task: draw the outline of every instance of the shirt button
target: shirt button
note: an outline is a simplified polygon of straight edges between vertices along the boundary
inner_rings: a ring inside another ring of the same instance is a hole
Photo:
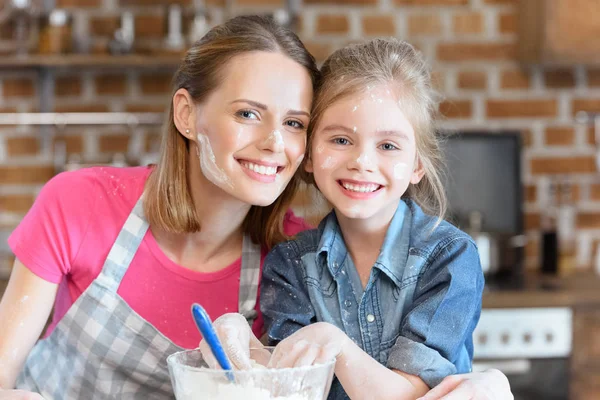
[[[347,300],[344,301],[344,305],[347,307],[351,307],[352,303],[352,301],[347,299]]]
[[[366,318],[369,323],[371,323],[375,321],[375,316],[371,314],[368,314]]]

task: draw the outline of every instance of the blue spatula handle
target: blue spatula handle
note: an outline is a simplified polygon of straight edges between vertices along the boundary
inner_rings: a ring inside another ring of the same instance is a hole
[[[211,320],[203,307],[196,303],[192,304],[192,314],[195,322],[204,339],[205,339],[217,361],[223,370],[227,371],[231,371],[233,369],[229,360],[217,335]],[[233,374],[230,372],[227,375],[229,379],[233,381]]]

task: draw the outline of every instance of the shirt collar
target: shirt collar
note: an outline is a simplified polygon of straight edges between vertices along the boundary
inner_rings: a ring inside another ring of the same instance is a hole
[[[393,281],[396,286],[400,287],[405,266],[409,251],[410,241],[410,232],[412,221],[412,213],[410,207],[401,199],[386,233],[382,247],[374,267],[379,269],[389,277]]]
[[[319,229],[321,232],[317,255],[320,260],[323,257],[331,274],[335,277],[339,271],[348,255],[348,253],[340,228],[335,212],[332,210],[323,220],[320,224]]]
[[[408,255],[410,243],[410,228],[412,220],[412,214],[409,206],[401,199],[386,233],[382,247],[374,266],[384,273],[400,288],[405,265]],[[319,258],[323,257],[331,274],[335,277],[344,263],[348,253],[335,212],[331,211],[320,224],[321,237],[317,253]]]

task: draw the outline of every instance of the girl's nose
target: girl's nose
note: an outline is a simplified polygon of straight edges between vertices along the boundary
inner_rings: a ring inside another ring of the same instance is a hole
[[[272,130],[261,144],[260,149],[270,151],[276,153],[285,151],[285,145],[282,134],[279,130]]]
[[[359,151],[353,154],[348,164],[348,168],[353,170],[362,171],[373,172],[375,168],[375,157],[377,156],[367,149],[359,149]]]

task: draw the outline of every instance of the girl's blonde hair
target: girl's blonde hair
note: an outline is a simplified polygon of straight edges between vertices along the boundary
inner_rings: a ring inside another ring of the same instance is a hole
[[[405,112],[415,131],[417,157],[425,172],[422,180],[417,185],[410,185],[405,196],[410,197],[428,213],[438,217],[438,224],[446,213],[447,203],[442,176],[443,160],[440,140],[435,130],[435,121],[438,111],[438,102],[436,93],[432,87],[429,68],[419,52],[407,42],[391,38],[389,39],[376,39],[363,43],[346,46],[334,52],[324,63],[321,69],[321,84],[316,93],[313,103],[312,115],[309,127],[308,160],[310,156],[312,135],[327,108],[341,99],[354,94],[362,93],[377,85],[390,85],[396,88],[400,106]],[[312,177],[304,172],[304,180],[312,183]]]
[[[306,49],[299,39],[292,31],[277,24],[271,18],[258,16],[244,16],[234,18],[212,29],[189,49],[174,77],[172,95],[180,88],[186,89],[195,102],[200,104],[219,86],[224,78],[224,66],[235,56],[254,51],[278,52],[287,56],[305,68],[311,77],[314,91],[318,85],[320,74],[313,57]],[[170,111],[162,141],[159,162],[154,168],[146,184],[145,190],[144,211],[150,225],[174,233],[188,233],[200,231],[201,227],[191,195],[188,179],[190,141],[179,133],[174,123],[173,104],[171,99]],[[264,207],[252,206],[243,224],[244,233],[249,234],[253,241],[267,248],[287,238],[283,229],[283,219],[298,188],[299,178],[296,173],[286,188],[272,205]]]

